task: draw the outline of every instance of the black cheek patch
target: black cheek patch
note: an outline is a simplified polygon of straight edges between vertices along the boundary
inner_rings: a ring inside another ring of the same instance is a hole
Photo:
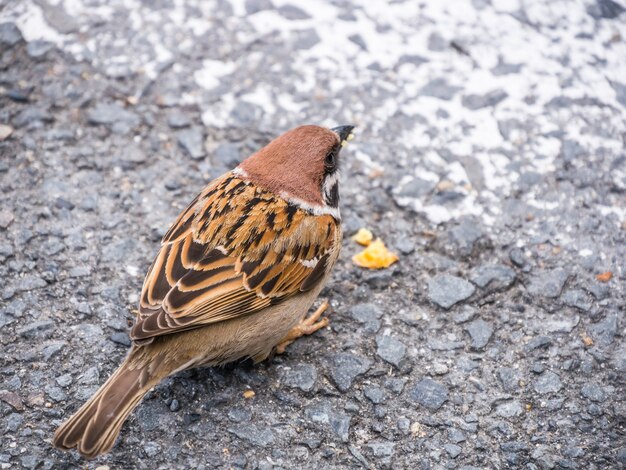
[[[325,191],[325,201],[328,206],[333,207],[338,207],[339,201],[339,195],[338,182],[337,182],[327,191]]]

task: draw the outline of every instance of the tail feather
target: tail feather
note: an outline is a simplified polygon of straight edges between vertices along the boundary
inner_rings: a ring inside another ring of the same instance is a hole
[[[140,402],[144,396],[157,381],[153,380],[146,380],[144,369],[131,369],[127,366],[128,360],[107,380],[91,399],[84,404],[69,420],[59,427],[54,436],[53,442],[56,447],[67,450],[75,448],[85,457],[89,459],[106,452],[112,448],[124,422],[128,416]]]

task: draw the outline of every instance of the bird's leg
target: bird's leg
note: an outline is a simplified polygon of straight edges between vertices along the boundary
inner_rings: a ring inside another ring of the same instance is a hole
[[[328,301],[324,301],[313,314],[308,317],[303,319],[298,325],[291,329],[285,337],[279,342],[275,348],[275,354],[281,354],[285,352],[286,347],[300,337],[305,335],[309,335],[322,328],[328,325],[329,321],[327,317],[322,318],[318,321],[322,314],[328,309],[329,305]]]

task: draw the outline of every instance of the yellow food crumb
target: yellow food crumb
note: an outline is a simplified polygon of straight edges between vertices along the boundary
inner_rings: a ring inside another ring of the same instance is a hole
[[[243,392],[243,397],[247,399],[251,398],[255,396],[255,392],[252,390],[247,390]]]
[[[596,275],[596,279],[601,282],[609,282],[612,278],[613,277],[613,273],[611,271],[607,271],[600,274]]]
[[[356,234],[352,237],[353,241],[363,246],[368,246],[371,242],[373,239],[373,235],[371,231],[365,228],[360,228]]]
[[[397,261],[399,259],[397,255],[388,250],[380,239],[377,239],[370,243],[368,247],[361,252],[353,256],[352,260],[356,264],[361,267],[372,269],[386,268]]]
[[[587,333],[584,332],[581,334],[581,338],[583,342],[586,347],[589,347],[594,345],[594,341],[593,340]]]

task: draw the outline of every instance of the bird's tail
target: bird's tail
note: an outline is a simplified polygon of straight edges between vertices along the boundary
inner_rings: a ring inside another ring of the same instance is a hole
[[[67,450],[75,448],[86,458],[90,459],[111,449],[127,417],[140,402],[144,396],[158,381],[147,377],[147,368],[129,368],[132,352],[124,362],[101,387],[90,400],[85,403],[72,417],[58,428],[54,436],[53,443],[55,447]]]

